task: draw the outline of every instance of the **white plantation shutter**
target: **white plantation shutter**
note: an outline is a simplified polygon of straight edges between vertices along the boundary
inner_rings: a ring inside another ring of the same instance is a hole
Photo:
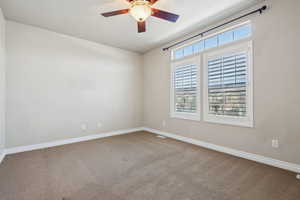
[[[193,120],[200,120],[200,72],[199,68],[200,66],[199,60],[200,62],[200,57],[194,57],[186,59],[181,61],[173,62],[171,66],[171,77],[170,104],[170,117],[177,118]]]
[[[197,108],[196,104],[197,98],[197,66],[193,64],[176,68],[174,72],[174,80],[175,98],[175,112],[195,113],[197,112]]]
[[[246,99],[247,81],[247,53],[240,53],[229,56],[222,56],[212,59],[208,60],[208,91],[209,113],[219,115],[230,116],[245,117],[247,114],[247,103]]]
[[[210,122],[227,124],[251,127],[253,126],[253,108],[252,85],[252,42],[250,41],[230,46],[226,48],[215,50],[204,54],[204,93],[203,97],[204,107],[204,120]]]

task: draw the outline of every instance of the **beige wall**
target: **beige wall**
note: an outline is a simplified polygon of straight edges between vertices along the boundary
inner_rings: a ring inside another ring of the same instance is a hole
[[[119,49],[98,44],[37,28],[9,21],[7,21],[7,124],[6,147],[35,144],[57,140],[83,136],[116,130],[140,127],[142,123],[143,113],[142,101],[143,74],[140,55]],[[86,132],[81,129],[82,123],[87,125]],[[97,126],[100,121],[102,127]]]
[[[300,164],[300,147],[299,143],[300,139],[300,94],[299,90],[300,80],[299,50],[300,42],[300,24],[299,15],[300,1],[296,0],[271,0],[266,2],[271,8],[261,16],[253,16],[249,18],[252,22],[254,31],[253,35],[254,51],[254,112],[255,128],[247,128],[209,123],[175,119],[169,118],[169,101],[170,73],[169,52],[164,52],[159,48],[151,51],[144,55],[144,123],[146,127],[157,129],[216,144],[252,153],[254,153],[294,163]],[[271,147],[271,140],[278,137],[281,148],[275,149]],[[166,120],[166,127],[162,126],[162,120]]]
[[[0,160],[1,158],[2,150],[4,149],[5,131],[5,21],[2,12],[1,7],[0,10]]]

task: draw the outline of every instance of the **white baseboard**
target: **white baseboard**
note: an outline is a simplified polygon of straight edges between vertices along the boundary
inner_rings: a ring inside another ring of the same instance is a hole
[[[50,142],[38,144],[24,146],[14,147],[6,149],[5,148],[4,154],[7,155],[12,154],[29,151],[47,148],[52,147],[59,146],[67,144],[75,143],[92,140],[97,139],[104,138],[112,136],[121,135],[130,133],[134,132],[143,131],[144,128],[142,127],[138,127],[140,128],[127,129],[114,131],[103,133],[98,134],[94,135],[90,135],[81,137],[67,139]]]
[[[177,140],[203,147],[209,149],[221,152],[235,156],[250,160],[268,165],[279,168],[287,170],[298,173],[300,173],[300,165],[279,160],[259,155],[241,151],[209,143],[200,141],[195,139],[189,138],[175,134],[158,130],[149,128],[144,128],[144,130],[149,132],[167,137]]]
[[[3,160],[5,156],[5,155],[4,151],[0,151],[0,165]]]

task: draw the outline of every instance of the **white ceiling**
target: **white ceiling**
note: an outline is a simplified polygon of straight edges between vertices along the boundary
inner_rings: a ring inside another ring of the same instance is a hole
[[[209,21],[222,17],[228,16],[257,2],[259,0],[159,0],[154,7],[175,13],[181,15],[177,23],[172,23],[152,17],[147,20],[147,33],[137,33],[137,27],[136,23],[130,15],[121,15],[109,18],[102,17],[99,13],[120,9],[128,8],[129,4],[124,0],[0,0],[0,5],[7,19],[48,29],[54,31],[100,43],[133,51],[143,53],[153,48],[166,43],[203,25]]]

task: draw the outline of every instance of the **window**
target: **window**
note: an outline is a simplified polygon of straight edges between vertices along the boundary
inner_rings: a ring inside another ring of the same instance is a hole
[[[195,58],[191,58],[183,61],[173,63],[171,73],[171,96],[170,94],[171,102],[171,117],[178,118],[194,120],[200,120],[200,114],[199,110],[200,106],[200,91],[199,84],[200,82],[199,59]]]
[[[238,28],[234,29],[234,40],[236,40],[236,41],[241,39],[249,37],[251,34],[251,26],[249,25],[245,25],[247,26],[242,26]]]
[[[175,57],[178,59],[185,57],[184,56],[183,49],[179,49],[181,50],[177,50],[175,53]]]
[[[204,54],[204,121],[228,124],[230,124],[251,127],[253,126],[252,95],[252,42],[241,43],[224,49],[220,49]]]
[[[221,46],[232,42],[241,40],[247,38],[251,36],[252,32],[251,24],[247,23],[243,25],[241,25],[228,31],[219,33],[196,42],[178,49],[172,51],[172,60],[176,60],[181,59],[188,56],[194,55],[201,52],[212,48],[219,47]]]
[[[204,39],[205,45],[205,49],[208,49],[213,48],[218,46],[218,36],[214,36],[214,37],[209,38],[205,40]]]
[[[193,46],[188,46],[183,49],[184,51],[184,57],[188,56],[193,54]]]
[[[193,45],[193,50],[194,52],[192,53],[198,53],[203,51],[204,49],[204,41],[199,41],[201,42],[198,42],[194,44]]]
[[[235,33],[231,30],[232,31],[228,31],[223,33],[218,36],[219,44],[221,45],[229,43],[234,41],[234,34],[232,33]]]
[[[202,114],[204,121],[225,124],[249,127],[253,127],[253,120],[252,65],[252,44],[251,40],[252,32],[252,28],[250,22],[246,22],[241,24],[193,42],[173,50],[171,54],[171,80],[170,113],[171,117],[194,120],[200,120]]]

